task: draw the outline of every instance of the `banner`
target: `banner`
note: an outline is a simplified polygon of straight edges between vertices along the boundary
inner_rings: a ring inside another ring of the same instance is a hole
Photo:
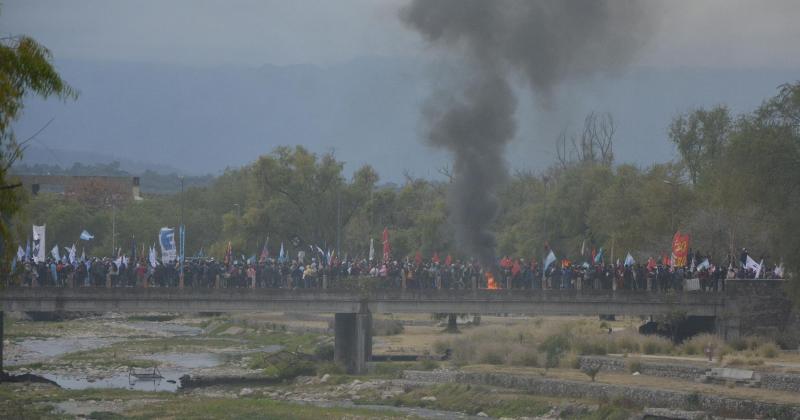
[[[391,251],[391,246],[389,240],[389,233],[388,228],[385,228],[383,232],[382,238],[383,246],[383,259],[385,263],[389,260]]]
[[[672,262],[674,267],[682,267],[686,266],[690,240],[689,234],[681,234],[679,230],[674,236],[672,246],[672,253],[674,257]]]
[[[86,241],[90,240],[94,238],[94,236],[90,234],[87,230],[83,230],[81,234],[80,235],[80,239],[82,240],[86,240]]]
[[[33,246],[31,256],[36,263],[45,261],[46,259],[45,236],[46,232],[46,225],[39,226],[33,225]]]
[[[175,232],[173,228],[167,228],[165,227],[160,230],[159,235],[159,241],[161,249],[162,257],[162,263],[165,264],[173,262],[177,259],[177,253],[175,241]]]
[[[51,255],[56,262],[62,261],[61,260],[61,258],[58,245],[55,245],[51,250]]]

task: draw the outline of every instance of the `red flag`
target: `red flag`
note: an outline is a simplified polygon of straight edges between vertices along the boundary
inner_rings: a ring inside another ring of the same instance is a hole
[[[670,264],[670,258],[666,255],[662,255],[662,264],[666,266],[669,266]]]
[[[389,233],[388,228],[385,228],[383,232],[382,240],[383,246],[383,258],[385,262],[389,260],[391,250],[391,246],[389,240]]]
[[[421,265],[422,263],[422,255],[420,251],[417,251],[415,255],[415,261],[416,265]]]
[[[500,266],[505,269],[509,269],[512,268],[513,264],[512,260],[510,258],[506,257],[504,257],[500,262]]]
[[[592,261],[593,265],[596,260],[596,254],[597,256],[596,250],[593,246],[591,255],[592,257]]]
[[[437,264],[440,263],[440,258],[438,254],[438,252],[435,252],[432,258],[432,262]]]
[[[511,269],[511,272],[513,276],[514,276],[518,275],[521,271],[521,268],[519,263],[518,260],[515,260]]]
[[[445,265],[448,266],[452,264],[452,259],[451,255],[448,254],[446,258],[445,259]]]
[[[674,236],[672,246],[672,253],[675,257],[674,266],[681,267],[686,265],[689,245],[690,238],[688,233],[683,235],[678,230]]]
[[[656,268],[656,264],[655,260],[651,257],[649,259],[648,257],[647,269],[648,271],[652,271]]]

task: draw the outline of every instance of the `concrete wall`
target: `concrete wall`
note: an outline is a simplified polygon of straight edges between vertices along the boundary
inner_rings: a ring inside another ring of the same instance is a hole
[[[729,416],[762,417],[771,417],[791,419],[800,418],[800,406],[779,404],[686,392],[598,383],[563,380],[529,375],[460,372],[454,371],[405,371],[402,377],[407,380],[434,383],[463,383],[493,386],[523,390],[538,395],[574,398],[584,398],[609,401],[624,399],[644,407],[655,407],[678,408],[686,410],[701,410]]]
[[[793,312],[793,304],[784,289],[786,282],[779,280],[727,280],[725,286],[725,305],[718,318],[718,332],[728,340],[743,336],[756,335],[774,338],[788,330],[796,328],[797,316]]]

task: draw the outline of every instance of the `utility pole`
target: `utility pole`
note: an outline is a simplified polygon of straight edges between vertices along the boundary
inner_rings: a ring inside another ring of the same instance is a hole
[[[180,275],[179,273],[180,288],[183,288],[184,282],[184,269],[185,247],[185,237],[184,214],[184,177],[180,175],[180,184],[181,188],[180,197],[180,220],[179,237],[181,252],[179,259],[180,263]]]
[[[116,236],[115,219],[115,205],[112,201],[112,249],[111,256],[113,257],[116,250],[116,245],[115,240]]]
[[[336,244],[336,254],[339,255],[341,254],[340,247],[341,225],[341,186],[337,190],[337,221]],[[327,263],[330,264],[330,261]]]

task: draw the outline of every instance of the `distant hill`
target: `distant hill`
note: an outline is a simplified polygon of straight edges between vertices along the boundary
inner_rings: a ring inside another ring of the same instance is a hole
[[[128,177],[139,176],[141,191],[147,194],[172,194],[180,191],[181,182],[180,177],[177,173],[162,174],[148,169],[141,172],[131,172],[122,169],[121,163],[116,161],[108,164],[90,164],[74,163],[71,167],[65,168],[58,165],[36,164],[29,165],[24,163],[14,165],[11,173],[22,175],[56,175],[79,176],[123,176]],[[208,175],[204,176],[183,176],[184,188],[208,186],[213,182],[215,176]]]
[[[417,177],[439,178],[438,169],[450,162],[447,154],[424,145],[419,111],[433,86],[429,63],[406,59],[367,57],[327,67],[304,65],[251,68],[221,67],[199,68],[147,63],[60,61],[56,64],[64,77],[82,93],[76,102],[43,101],[32,98],[16,130],[20,138],[32,134],[52,118],[56,119],[38,138],[24,162],[68,166],[77,161],[90,163],[116,160],[128,171],[152,170],[163,173],[207,174],[246,164],[277,146],[302,144],[317,152],[335,151],[336,157],[346,162],[346,174],[366,163],[373,165],[385,181],[402,182],[404,170]],[[564,127],[578,127],[588,111],[612,112],[618,124],[615,150],[618,161],[646,164],[672,159],[674,152],[666,137],[666,128],[674,114],[698,106],[726,103],[735,111],[751,110],[767,97],[775,95],[777,85],[800,78],[800,72],[792,70],[680,69],[637,68],[618,78],[596,80],[564,86],[552,111],[539,111],[528,94],[521,95],[518,138],[510,145],[507,158],[516,169],[543,169],[554,161],[554,139]],[[56,151],[54,158],[42,145]]]

